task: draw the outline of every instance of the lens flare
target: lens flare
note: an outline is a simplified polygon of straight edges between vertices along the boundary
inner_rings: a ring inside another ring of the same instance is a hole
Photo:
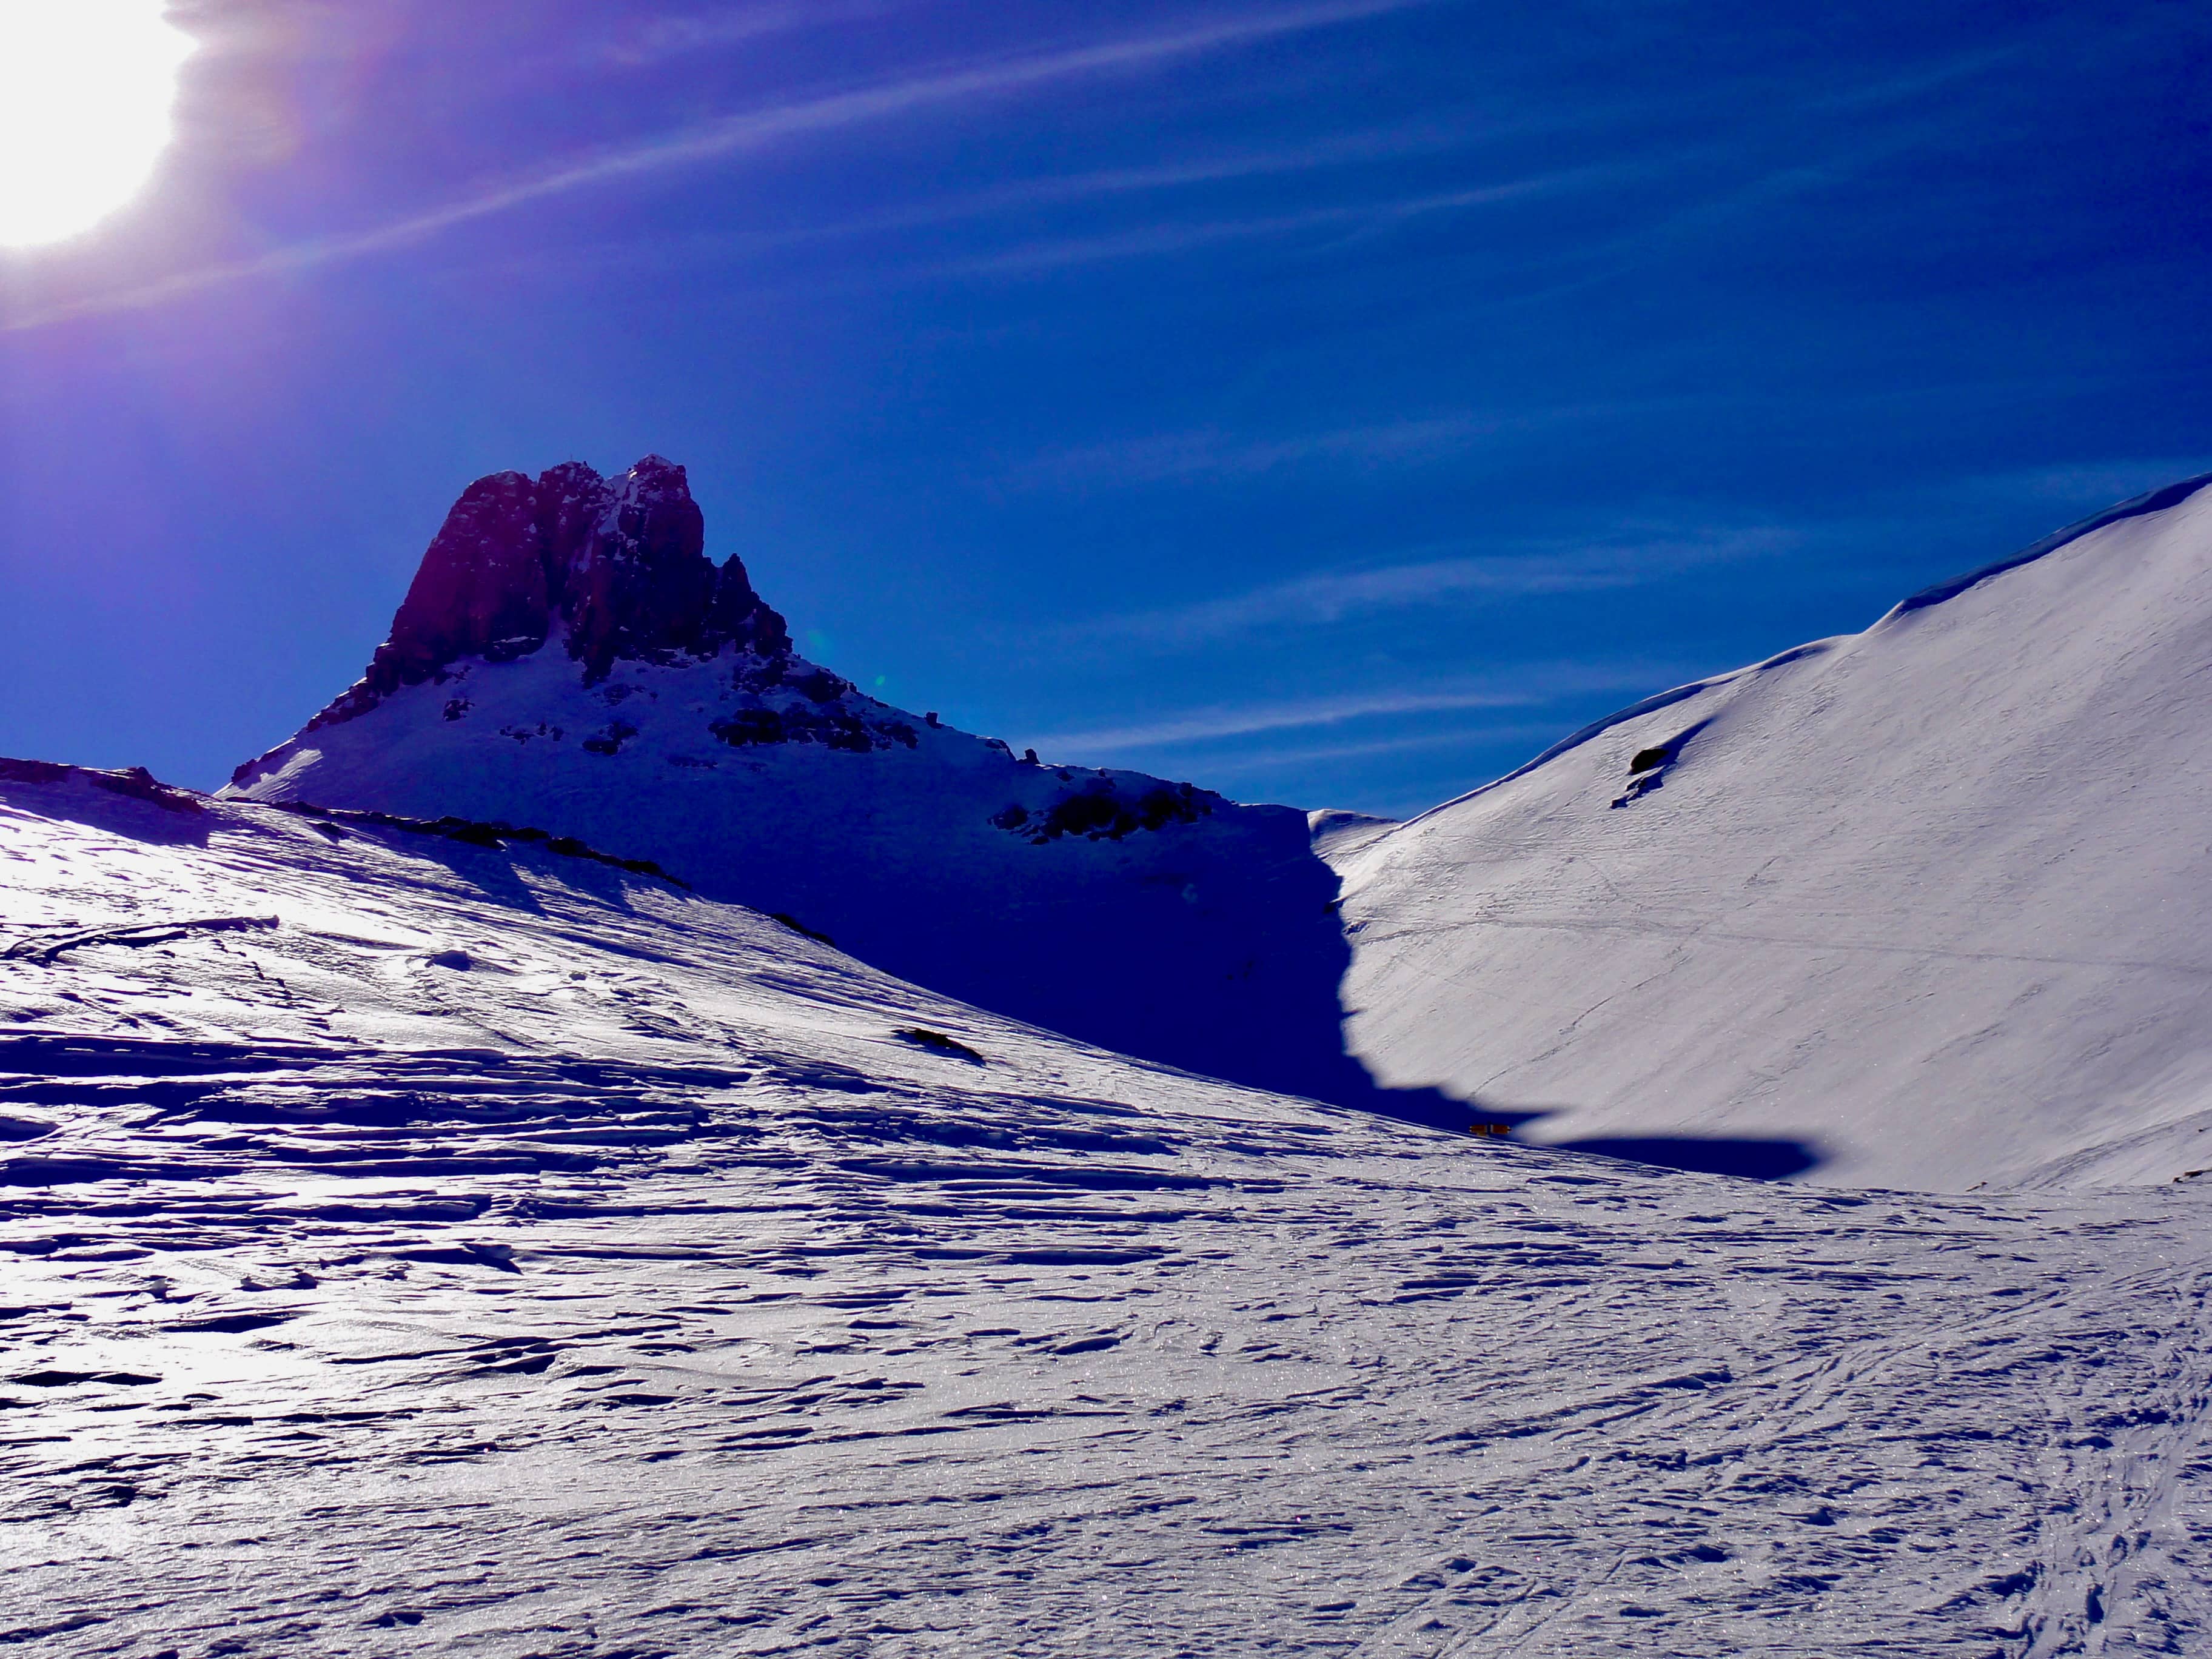
[[[56,242],[87,232],[138,195],[172,138],[178,72],[196,43],[167,19],[167,0],[0,0],[0,247],[25,248]]]

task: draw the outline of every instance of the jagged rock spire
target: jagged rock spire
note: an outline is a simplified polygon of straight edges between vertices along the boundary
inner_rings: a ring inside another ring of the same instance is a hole
[[[464,490],[434,541],[364,678],[315,720],[317,726],[354,717],[403,685],[418,684],[465,657],[504,660],[537,651],[558,633],[590,680],[604,678],[617,659],[668,660],[681,653],[709,657],[732,643],[768,659],[787,656],[791,645],[784,619],[759,599],[735,555],[718,568],[705,556],[703,517],[690,493],[684,468],[652,455],[612,481],[580,462],[562,463],[537,478],[510,471],[480,478]]]

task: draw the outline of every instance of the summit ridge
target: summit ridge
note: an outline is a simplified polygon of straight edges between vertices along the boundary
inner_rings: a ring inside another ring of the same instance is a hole
[[[792,646],[784,618],[759,599],[738,555],[717,566],[705,556],[704,517],[691,495],[684,467],[651,454],[611,480],[581,461],[560,464],[536,477],[513,470],[481,477],[465,489],[431,544],[391,627],[362,678],[314,718],[309,730],[359,717],[400,688],[434,678],[462,659],[506,661],[536,652],[557,635],[592,684],[605,679],[618,659],[670,663],[683,656],[709,657],[732,644],[769,661],[788,657]]]

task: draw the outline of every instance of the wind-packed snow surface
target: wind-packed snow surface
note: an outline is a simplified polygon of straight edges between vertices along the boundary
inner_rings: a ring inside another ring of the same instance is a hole
[[[1971,1189],[2166,1181],[2212,1166],[2212,499],[2197,479],[2130,504],[1997,568],[1909,599],[1863,635],[1825,641],[1643,703],[1504,780],[1395,828],[1347,830],[1323,844],[1345,880],[1344,915],[1356,956],[1344,990],[1352,1048],[1388,1084],[1437,1085],[1540,1139],[1718,1168],[1861,1186]]]
[[[194,799],[131,777],[12,764],[0,781],[0,1643],[33,1655],[2050,1655],[2196,1652],[2207,1640],[2207,1193],[2197,1183],[2094,1194],[1913,1197],[1739,1182],[1449,1135],[1142,1066],[916,990],[753,913],[549,843]]]

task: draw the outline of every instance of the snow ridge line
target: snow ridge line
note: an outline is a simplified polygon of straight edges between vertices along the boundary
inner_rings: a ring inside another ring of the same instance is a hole
[[[1942,603],[1992,578],[2039,559],[2101,528],[2135,517],[2144,516],[2179,506],[2212,482],[2212,471],[2158,488],[2093,514],[2046,537],[2009,557],[1927,587],[1901,600],[1873,625],[1876,629],[1911,612]]]
[[[1800,645],[1760,662],[1680,685],[1645,698],[1575,731],[1513,771],[1413,816],[1394,828],[1403,829],[1511,782],[1624,723],[1689,699],[1703,692],[1828,651],[1842,641],[1855,636],[1843,635]]]
[[[1910,613],[1945,602],[1994,577],[2039,559],[2104,526],[2179,506],[2212,483],[2212,471],[2155,489],[2084,518],[2000,561],[1920,590],[1895,605],[1864,632],[1871,633]],[[1760,662],[1683,684],[1651,696],[1577,730],[1514,770],[1407,818],[1397,829],[1409,826],[1515,781],[1621,724],[1742,678],[1832,649],[1838,642],[1863,635],[1838,635],[1802,645]]]
[[[364,809],[330,808],[297,801],[246,801],[223,804],[258,805],[332,824],[396,830],[406,833],[435,836],[492,850],[506,850],[508,842],[537,847],[560,856],[581,860],[659,879],[689,892],[691,884],[667,871],[653,860],[623,858],[596,849],[580,840],[532,827],[514,825],[500,820],[479,821],[449,815],[433,820]]]

